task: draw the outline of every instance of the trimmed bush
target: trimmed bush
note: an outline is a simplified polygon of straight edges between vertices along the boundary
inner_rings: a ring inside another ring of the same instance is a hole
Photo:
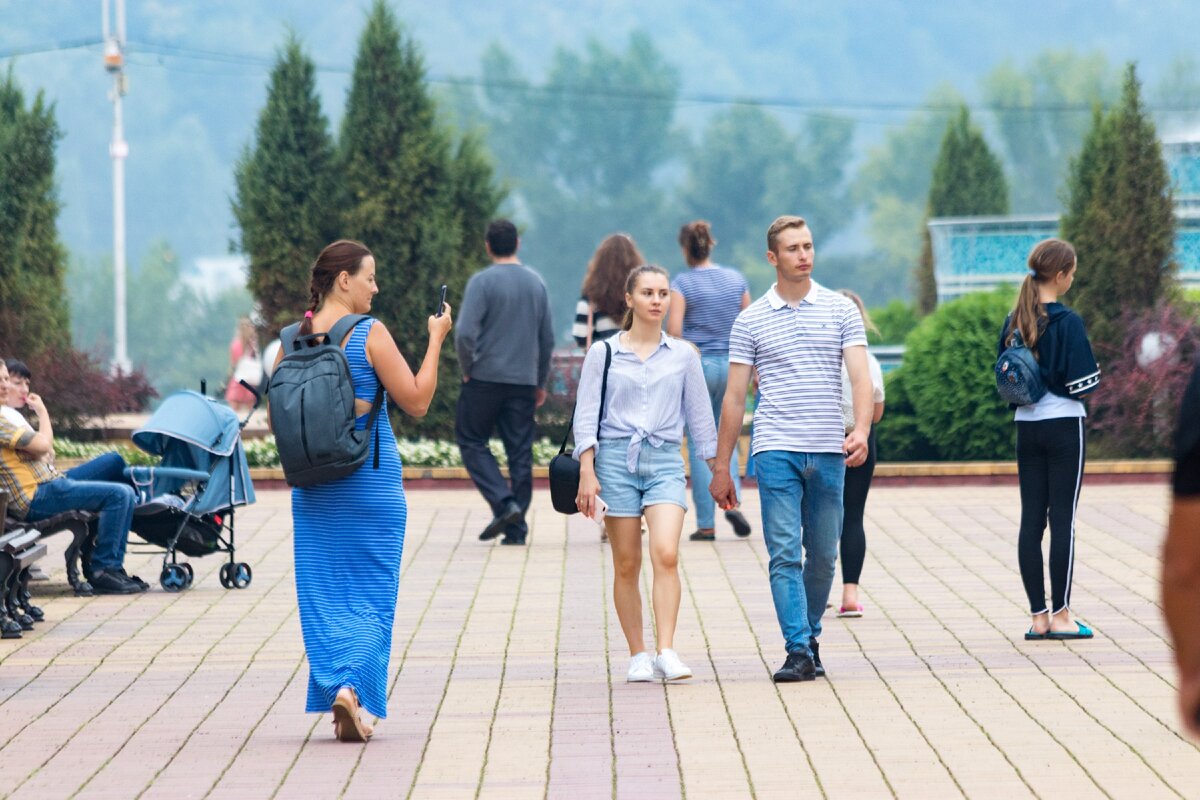
[[[1005,289],[987,293],[974,293],[941,306],[923,321],[906,339],[904,384],[911,399],[918,430],[936,449],[938,456],[944,460],[1010,459],[1014,457],[1015,430],[1011,412],[996,393],[993,371],[1000,329],[1013,303],[1012,290]]]
[[[879,461],[925,461],[936,460],[938,456],[937,450],[920,431],[907,384],[911,370],[903,366],[885,376],[885,387],[886,403],[884,416],[875,428],[877,441],[878,457]]]

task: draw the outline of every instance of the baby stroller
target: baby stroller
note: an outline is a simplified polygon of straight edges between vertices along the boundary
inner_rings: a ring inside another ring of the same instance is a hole
[[[165,550],[159,582],[164,590],[175,593],[189,587],[195,577],[190,563],[177,561],[177,552],[194,558],[217,552],[228,553],[228,561],[220,567],[220,582],[226,589],[245,588],[252,582],[252,570],[248,564],[236,561],[235,546],[234,509],[256,501],[240,433],[250,415],[240,422],[232,409],[195,391],[181,391],[167,397],[145,425],[132,434],[133,442],[145,452],[163,457],[156,467],[131,466],[126,471],[139,496],[131,529],[144,540]]]

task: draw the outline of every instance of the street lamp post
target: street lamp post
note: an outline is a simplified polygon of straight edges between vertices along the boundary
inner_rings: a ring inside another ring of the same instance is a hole
[[[114,77],[109,96],[114,108],[113,133],[109,149],[113,164],[113,243],[114,291],[114,352],[112,362],[113,370],[127,373],[132,371],[127,349],[125,211],[124,163],[129,151],[123,133],[122,99],[128,89],[124,68],[124,49],[126,38],[126,21],[124,0],[115,0],[115,24],[113,24],[110,0],[102,0],[104,55],[105,69]]]

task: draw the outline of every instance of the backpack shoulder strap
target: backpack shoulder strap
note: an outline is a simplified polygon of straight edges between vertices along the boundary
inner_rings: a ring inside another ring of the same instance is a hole
[[[282,329],[279,335],[280,341],[284,349],[284,355],[299,351],[300,345],[298,338],[300,323],[294,323]]]
[[[351,331],[355,327],[360,323],[371,318],[367,315],[361,314],[351,314],[342,317],[330,330],[328,336],[328,341],[335,346],[340,347],[342,342]]]

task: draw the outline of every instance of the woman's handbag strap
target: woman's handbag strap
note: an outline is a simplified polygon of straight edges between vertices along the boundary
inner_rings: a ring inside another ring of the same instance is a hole
[[[599,439],[600,425],[605,415],[607,380],[612,358],[612,348],[609,340],[603,342],[606,351],[605,362],[602,378],[601,393],[601,399],[597,424],[597,439]],[[578,397],[573,405],[571,418],[559,451],[560,455],[564,453],[567,442],[570,437],[573,426],[574,414],[578,401]]]

